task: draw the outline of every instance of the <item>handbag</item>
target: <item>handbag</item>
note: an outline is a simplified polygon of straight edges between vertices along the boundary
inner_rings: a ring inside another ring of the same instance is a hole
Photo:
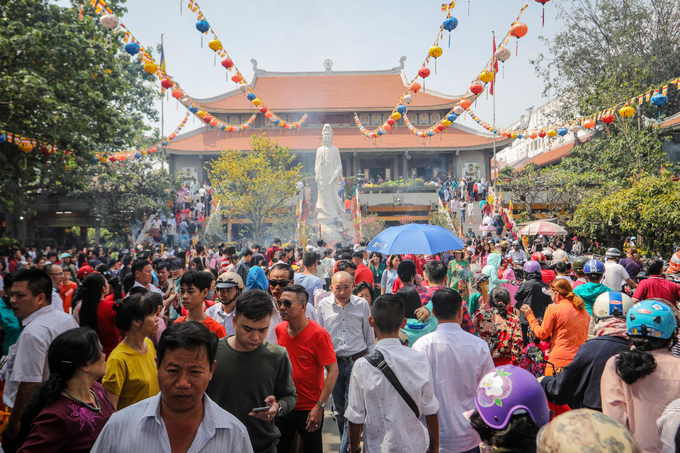
[[[416,418],[420,418],[420,414],[417,405],[403,387],[391,368],[387,364],[382,353],[376,349],[372,353],[363,357],[372,365],[382,371],[385,376],[392,384],[400,395],[415,414]]]

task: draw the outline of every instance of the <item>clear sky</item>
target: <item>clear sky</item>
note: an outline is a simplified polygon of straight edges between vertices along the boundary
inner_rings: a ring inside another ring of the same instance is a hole
[[[333,70],[340,71],[388,69],[399,65],[400,56],[407,56],[405,68],[407,78],[411,79],[422,64],[446,14],[441,11],[442,0],[386,1],[364,0],[252,0],[245,2],[222,0],[199,0],[201,9],[236,64],[250,82],[253,74],[250,59],[256,59],[261,69],[272,71],[322,71],[325,58],[333,60]],[[197,98],[211,97],[234,89],[236,84],[228,80],[219,59],[214,67],[214,52],[207,47],[210,34],[204,35],[201,49],[201,34],[195,29],[196,15],[187,8],[188,0],[127,0],[128,13],[121,20],[145,47],[156,47],[163,33],[167,70],[190,96]],[[445,53],[437,60],[437,75],[431,63],[432,75],[426,80],[426,88],[453,95],[462,93],[492,55],[492,31],[496,31],[497,43],[504,36],[526,1],[520,0],[471,0],[468,7],[468,0],[460,0],[451,13],[460,23],[451,34],[451,48],[448,47],[448,31],[441,45]],[[515,56],[515,38],[511,38],[512,57],[500,68],[497,86],[496,125],[504,127],[516,121],[532,105],[537,108],[548,101],[542,96],[543,85],[529,61],[548,49],[539,39],[540,34],[550,38],[562,25],[556,22],[556,11],[551,2],[546,5],[545,28],[541,27],[542,5],[531,0],[520,20],[528,25],[528,34],[519,41],[519,55]],[[165,106],[165,133],[169,134],[183,118],[186,110],[171,97]],[[492,123],[492,100],[482,96],[473,107],[478,116]],[[200,126],[198,120],[189,120],[184,132]],[[479,127],[469,119],[463,124]]]

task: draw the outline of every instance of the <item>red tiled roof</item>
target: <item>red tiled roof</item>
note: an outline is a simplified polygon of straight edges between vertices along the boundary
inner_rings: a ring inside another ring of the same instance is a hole
[[[401,126],[389,134],[377,139],[367,139],[355,128],[334,128],[334,143],[341,151],[354,150],[389,150],[404,149],[439,150],[443,148],[447,150],[473,148],[489,148],[493,141],[492,137],[469,132],[453,127],[442,133],[427,139],[417,138],[411,134],[407,127]],[[222,150],[230,149],[245,150],[249,149],[249,143],[251,135],[265,133],[271,140],[278,141],[279,145],[286,147],[293,151],[315,151],[321,144],[321,128],[303,128],[292,131],[285,131],[266,129],[250,129],[243,133],[231,133],[227,136],[225,132],[217,132],[213,130],[192,135],[192,132],[185,134],[185,137],[180,136],[169,144],[168,150],[175,153],[218,153]],[[504,147],[510,139],[496,140],[497,147]]]
[[[571,150],[574,146],[574,141],[558,148],[542,153],[538,155],[528,162],[516,170],[521,170],[525,168],[530,162],[540,167],[547,165],[554,162],[559,161],[563,158],[569,155]]]
[[[370,74],[348,75],[344,74],[269,76],[265,74],[257,76],[253,89],[267,107],[276,112],[295,111],[323,111],[392,110],[400,97],[407,90],[401,74]],[[218,96],[219,100],[195,100],[205,108],[215,111],[225,110],[240,111],[249,111],[252,105],[245,97],[244,93],[233,91],[222,96]],[[451,108],[458,102],[458,97],[452,99],[429,93],[423,90],[417,94],[411,106],[415,109],[426,108]]]
[[[680,123],[680,115],[676,115],[668,119],[661,123],[660,128],[664,128],[675,125],[679,123]]]

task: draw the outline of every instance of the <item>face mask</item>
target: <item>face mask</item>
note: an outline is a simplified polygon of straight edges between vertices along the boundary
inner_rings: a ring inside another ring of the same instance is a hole
[[[214,300],[215,296],[215,290],[209,290],[208,297],[207,295],[207,300]]]

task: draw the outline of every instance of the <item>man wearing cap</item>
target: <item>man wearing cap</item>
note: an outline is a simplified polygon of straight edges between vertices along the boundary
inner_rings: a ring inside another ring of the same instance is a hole
[[[359,251],[354,252],[352,256],[352,260],[357,267],[355,274],[355,285],[356,285],[363,281],[367,282],[372,289],[374,285],[374,279],[372,271],[364,264],[364,251],[357,250]]]
[[[233,318],[236,298],[240,295],[244,288],[243,280],[237,273],[231,272],[226,272],[220,275],[216,283],[216,288],[218,292],[218,297],[215,304],[206,310],[206,314],[222,325],[225,329],[227,337],[235,334],[235,328],[233,322]]]

